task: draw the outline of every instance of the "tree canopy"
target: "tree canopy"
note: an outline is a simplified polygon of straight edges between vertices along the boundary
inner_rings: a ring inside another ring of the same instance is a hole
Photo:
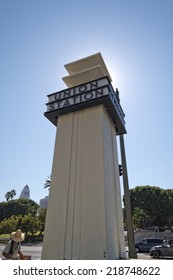
[[[159,187],[152,186],[146,185],[148,186],[138,186],[133,189],[130,189],[130,193],[131,205],[133,221],[138,224],[138,227],[140,225],[144,227],[153,226],[164,226],[169,224],[173,219],[173,190],[169,189],[163,189]]]
[[[33,216],[30,214],[29,213],[23,216],[21,215],[15,216],[17,215],[12,215],[12,216],[6,219],[6,218],[2,221],[0,223],[0,234],[9,233],[9,234],[14,231],[16,231],[17,228],[21,227],[22,230],[25,234],[25,240],[27,240],[26,237],[28,237],[28,233],[29,235],[33,235],[39,232],[38,238],[43,233],[44,229],[46,214],[46,210],[44,209],[40,209],[37,216]]]
[[[0,222],[6,218],[6,219],[14,215],[18,216],[19,215],[23,216],[27,214],[31,214],[32,216],[36,216],[38,211],[39,205],[34,201],[30,199],[29,199],[19,198],[21,199],[11,200],[7,202],[1,202],[0,205]]]

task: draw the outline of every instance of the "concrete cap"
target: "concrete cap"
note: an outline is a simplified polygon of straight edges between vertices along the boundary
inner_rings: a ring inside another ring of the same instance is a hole
[[[76,61],[66,64],[64,66],[70,75],[62,78],[68,87],[72,87],[90,81],[106,76],[108,76],[111,83],[112,80],[105,63],[100,52],[92,55]]]

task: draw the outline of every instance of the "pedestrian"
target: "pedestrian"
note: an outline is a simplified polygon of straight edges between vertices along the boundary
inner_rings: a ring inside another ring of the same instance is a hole
[[[19,229],[15,232],[12,232],[10,238],[10,240],[5,247],[2,253],[3,259],[10,260],[23,260],[30,259],[30,256],[24,256],[22,252],[21,251],[21,243],[24,239],[25,237],[24,233],[22,233],[21,229]]]

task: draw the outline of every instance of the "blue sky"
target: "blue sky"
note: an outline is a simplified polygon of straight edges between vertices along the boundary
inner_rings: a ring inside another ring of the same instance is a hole
[[[4,200],[5,192],[15,188],[18,197],[25,184],[29,185],[31,193],[31,198],[37,202],[49,193],[44,188],[45,180],[51,172],[53,154],[56,128],[42,115],[46,110],[47,94],[67,88],[61,78],[67,75],[64,64],[98,52],[101,52],[112,78],[114,88],[119,87],[121,103],[126,116],[126,127],[128,132],[125,136],[126,153],[130,188],[140,185],[151,185],[163,188],[173,188],[173,173],[172,169],[173,151],[173,134],[172,127],[173,113],[172,109],[173,97],[173,34],[172,30],[173,22],[173,1],[145,0],[109,0],[105,1],[95,0],[82,1],[48,0],[0,0],[0,87],[1,99],[0,122],[1,141],[0,150],[0,168],[1,174],[0,201]]]

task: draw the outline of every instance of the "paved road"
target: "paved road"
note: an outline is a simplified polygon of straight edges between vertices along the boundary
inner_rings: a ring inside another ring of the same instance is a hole
[[[22,251],[24,255],[30,255],[32,256],[32,260],[39,260],[41,258],[42,244],[27,244],[22,245]],[[139,253],[138,255],[138,259],[150,259],[152,258],[148,255],[150,254],[144,253]],[[0,258],[2,254],[2,250],[4,249],[4,245],[2,244],[0,244]]]

